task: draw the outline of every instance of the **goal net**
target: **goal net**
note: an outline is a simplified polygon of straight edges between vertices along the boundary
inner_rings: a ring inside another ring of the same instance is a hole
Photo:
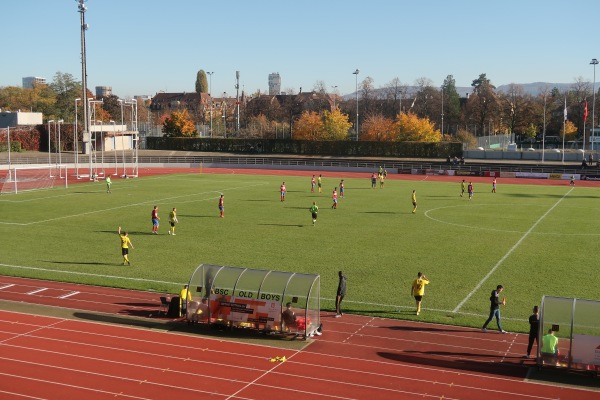
[[[14,166],[7,171],[3,179],[0,180],[1,187],[0,194],[16,193],[24,191],[47,189],[55,187],[68,187],[67,182],[67,165],[54,165],[49,167]]]

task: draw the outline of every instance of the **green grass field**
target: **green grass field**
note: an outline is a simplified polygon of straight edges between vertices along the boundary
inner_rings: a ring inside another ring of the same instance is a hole
[[[0,196],[0,226],[1,238],[0,274],[176,293],[200,263],[321,274],[322,307],[332,310],[339,269],[349,277],[345,311],[351,312],[479,327],[488,315],[490,291],[498,284],[504,285],[507,305],[502,311],[505,330],[526,331],[526,320],[533,305],[539,304],[543,295],[597,299],[600,279],[597,269],[600,209],[600,189],[563,186],[503,185],[500,179],[497,194],[490,193],[491,184],[476,184],[474,200],[459,197],[459,182],[388,180],[385,189],[371,189],[369,179],[346,179],[346,199],[341,199],[337,210],[331,210],[331,192],[340,179],[324,177],[324,194],[310,193],[310,176],[302,177],[195,173],[113,181],[113,194],[106,194],[104,182],[73,185],[68,188]],[[410,284],[420,270],[432,281],[426,288],[421,316],[414,316],[414,300],[410,295]],[[117,226],[128,230],[135,249],[130,252],[131,267],[122,266]],[[151,235],[150,211],[157,204],[161,218],[160,235]],[[179,221],[175,237],[168,235],[168,211],[177,206]],[[320,208],[317,224],[313,227],[308,209],[314,200]],[[225,219],[218,218],[217,200],[220,192],[225,194]],[[288,190],[286,202],[279,202],[279,186],[284,179]],[[410,192],[417,190],[419,209],[413,216]]]

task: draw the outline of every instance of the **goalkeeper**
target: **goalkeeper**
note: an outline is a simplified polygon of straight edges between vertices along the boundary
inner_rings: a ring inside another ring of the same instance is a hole
[[[171,212],[169,214],[169,222],[170,224],[169,235],[175,235],[175,227],[178,222],[178,220],[176,214],[176,208],[173,208]]]
[[[177,210],[174,206],[173,209],[174,210],[169,213],[169,224],[171,224],[171,226],[169,229],[169,235],[171,235],[175,236],[175,224],[176,226],[179,221],[177,219]]]

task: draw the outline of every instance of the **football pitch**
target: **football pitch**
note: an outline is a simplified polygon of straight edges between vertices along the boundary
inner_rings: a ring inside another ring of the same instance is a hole
[[[345,312],[480,327],[488,316],[490,291],[502,283],[508,304],[502,310],[504,328],[510,331],[527,331],[527,319],[534,305],[539,305],[543,295],[597,299],[600,276],[597,270],[600,210],[598,188],[523,184],[513,185],[498,183],[498,193],[491,193],[491,183],[476,183],[474,200],[460,196],[459,177],[448,181],[387,179],[384,189],[372,189],[366,173],[364,178],[344,178],[346,191],[336,210],[331,208],[333,187],[339,186],[341,173],[323,175],[323,194],[310,192],[310,172],[305,176],[225,174],[201,174],[196,172],[113,181],[112,194],[107,194],[104,182],[79,184],[64,188],[0,196],[0,227],[1,237],[0,274],[175,293],[200,263],[321,274],[322,309],[333,310],[339,269],[348,277],[348,291],[344,303]],[[425,291],[421,316],[414,315],[414,300],[410,295],[410,285],[420,270],[431,280]],[[132,266],[123,266],[117,227],[127,230],[135,248],[129,252]],[[160,235],[152,235],[150,216],[153,205],[159,206]],[[176,236],[168,235],[168,212],[177,207]],[[309,209],[314,200],[319,207],[318,219],[314,227]],[[222,192],[225,197],[225,218],[219,218],[218,199]],[[281,203],[278,189],[284,180],[287,188],[286,200]],[[418,210],[412,215],[411,192],[416,189]]]

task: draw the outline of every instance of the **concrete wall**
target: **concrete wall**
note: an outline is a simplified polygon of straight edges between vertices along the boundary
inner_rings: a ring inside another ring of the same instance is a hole
[[[514,151],[492,150],[469,150],[463,152],[463,156],[467,159],[512,160],[542,161],[542,151]],[[590,152],[583,153],[580,151],[565,151],[564,160],[569,162],[582,161],[584,156],[587,157]],[[559,162],[563,161],[563,156],[562,152],[556,152],[553,150],[546,150],[543,154],[544,161],[555,161]],[[593,159],[597,159],[596,154]]]

